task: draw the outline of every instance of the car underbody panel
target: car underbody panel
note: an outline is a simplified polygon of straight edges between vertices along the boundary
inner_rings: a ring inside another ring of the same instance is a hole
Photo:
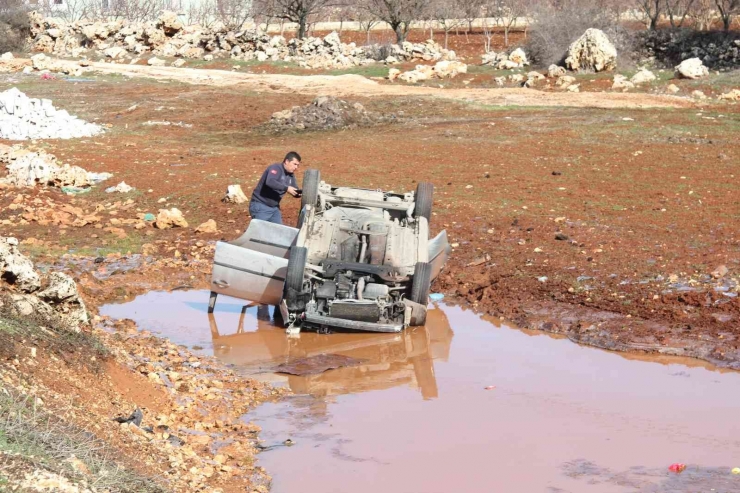
[[[289,328],[308,327],[323,331],[335,329],[396,333],[411,325],[424,324],[429,285],[442,269],[449,255],[450,247],[445,230],[430,240],[428,219],[431,214],[431,184],[425,198],[413,193],[399,194],[377,190],[332,187],[322,182],[314,181],[313,192],[305,187],[308,174],[304,178],[304,194],[309,193],[313,198],[302,208],[299,229],[252,219],[246,232],[234,242],[218,242],[215,252],[209,311],[213,310],[217,294],[225,294],[259,303],[279,306]],[[426,213],[419,215],[419,200],[426,201]]]

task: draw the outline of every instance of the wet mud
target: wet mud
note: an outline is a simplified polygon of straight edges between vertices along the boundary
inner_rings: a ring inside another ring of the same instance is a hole
[[[207,291],[150,292],[126,304],[104,306],[100,314],[133,319],[140,327],[220,359],[244,374],[290,388],[294,394],[278,402],[265,404],[243,417],[261,427],[262,452],[258,461],[273,475],[272,491],[338,491],[376,492],[442,491],[651,492],[739,491],[740,477],[729,473],[740,455],[736,414],[740,397],[740,374],[688,358],[610,352],[571,343],[566,337],[512,328],[459,307],[440,305],[429,311],[429,324],[397,334],[303,334],[291,339],[271,321],[272,311],[247,306],[239,300],[223,299],[210,319],[206,313]],[[359,360],[356,364],[309,375],[275,374],[278,366],[326,354]],[[677,461],[688,465],[682,474],[671,473],[667,467]]]

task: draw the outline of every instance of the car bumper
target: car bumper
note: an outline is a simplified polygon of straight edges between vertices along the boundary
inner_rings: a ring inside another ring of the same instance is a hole
[[[354,330],[372,332],[395,333],[401,332],[404,327],[402,324],[386,324],[349,320],[339,318],[323,316],[309,313],[305,313],[303,317],[303,322],[313,325],[320,326],[326,326],[350,330]]]

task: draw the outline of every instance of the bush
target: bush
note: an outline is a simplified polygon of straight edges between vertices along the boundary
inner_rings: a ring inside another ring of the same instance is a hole
[[[19,51],[23,50],[30,35],[31,28],[28,13],[29,11],[23,2],[16,0],[0,0],[0,53],[4,53],[8,51]]]
[[[619,55],[618,64],[623,65],[632,65],[629,58],[622,55],[632,52],[633,36],[628,30],[621,27],[617,21],[614,13],[604,9],[579,2],[565,2],[560,7],[546,6],[534,14],[535,21],[531,28],[525,48],[530,61],[537,66],[545,67],[553,63],[558,64],[563,62],[570,44],[583,34],[588,28],[596,28],[604,31],[616,48]]]

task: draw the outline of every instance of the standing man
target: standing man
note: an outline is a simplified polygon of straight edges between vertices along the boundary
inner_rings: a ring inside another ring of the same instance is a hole
[[[267,167],[254,190],[250,201],[249,212],[252,218],[282,224],[282,219],[280,207],[280,201],[286,192],[293,197],[299,197],[300,193],[294,173],[300,165],[301,157],[297,152],[291,151],[285,157],[282,163],[273,164]]]

